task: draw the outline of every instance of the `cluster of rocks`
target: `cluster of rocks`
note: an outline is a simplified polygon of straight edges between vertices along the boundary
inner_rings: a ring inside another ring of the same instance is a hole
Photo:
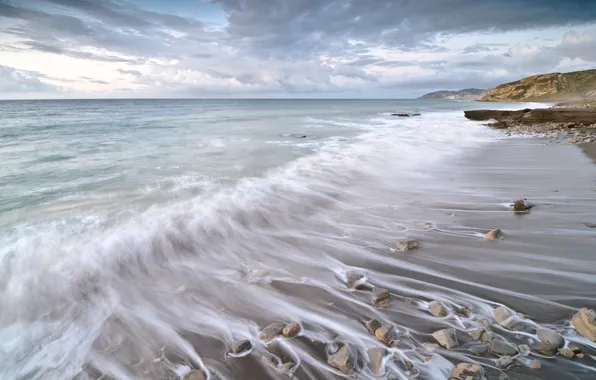
[[[410,117],[417,116],[421,116],[421,114],[419,113],[392,113],[391,116],[404,117]]]
[[[492,128],[502,130],[508,135],[534,135],[551,138],[573,144],[591,143],[596,141],[596,109],[549,108],[551,109],[526,109],[517,111],[495,110],[482,110],[464,111],[466,118],[477,121],[490,121],[486,125]]]

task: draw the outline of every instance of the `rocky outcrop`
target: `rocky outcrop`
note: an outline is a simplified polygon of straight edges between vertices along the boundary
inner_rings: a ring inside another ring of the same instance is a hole
[[[543,101],[548,102],[552,101],[577,100],[596,98],[596,70],[581,71],[566,73],[555,73],[536,75],[524,78],[520,80],[500,85],[486,92],[479,100],[483,101],[505,102],[518,101]]]
[[[504,122],[507,126],[517,124],[527,125],[549,123],[564,123],[569,127],[582,124],[587,125],[596,124],[596,109],[579,109],[575,108],[571,109],[561,108],[541,108],[537,109],[509,110],[488,110],[490,109],[464,111],[465,117],[471,120],[478,121],[484,121],[495,120],[498,122]],[[503,129],[502,123],[498,129]]]
[[[481,98],[485,94],[486,90],[482,89],[468,88],[470,89],[465,89],[453,91],[445,90],[428,93],[418,98],[419,99],[435,99],[458,100],[476,100]]]

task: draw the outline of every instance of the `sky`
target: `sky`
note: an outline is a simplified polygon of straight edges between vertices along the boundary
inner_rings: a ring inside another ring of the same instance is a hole
[[[530,75],[549,72],[563,72],[596,68],[596,0],[235,0],[0,0],[0,99],[58,98],[412,98],[434,90],[470,88],[489,88]]]

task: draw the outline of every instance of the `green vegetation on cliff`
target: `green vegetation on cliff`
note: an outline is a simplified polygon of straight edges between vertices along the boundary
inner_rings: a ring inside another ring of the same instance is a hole
[[[495,88],[488,91],[480,100],[487,101],[572,101],[596,98],[596,70],[581,71],[566,73],[554,73],[531,76],[520,80],[500,85]]]

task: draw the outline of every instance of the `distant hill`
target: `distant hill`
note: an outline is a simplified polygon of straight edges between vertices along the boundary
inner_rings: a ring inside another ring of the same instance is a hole
[[[428,93],[418,98],[419,99],[439,99],[462,100],[475,100],[480,98],[486,90],[482,89],[469,88],[456,91],[447,91],[447,90]]]
[[[488,91],[480,100],[485,101],[572,101],[596,98],[596,70],[586,70],[566,73],[554,73],[531,76],[514,82],[506,83]]]

